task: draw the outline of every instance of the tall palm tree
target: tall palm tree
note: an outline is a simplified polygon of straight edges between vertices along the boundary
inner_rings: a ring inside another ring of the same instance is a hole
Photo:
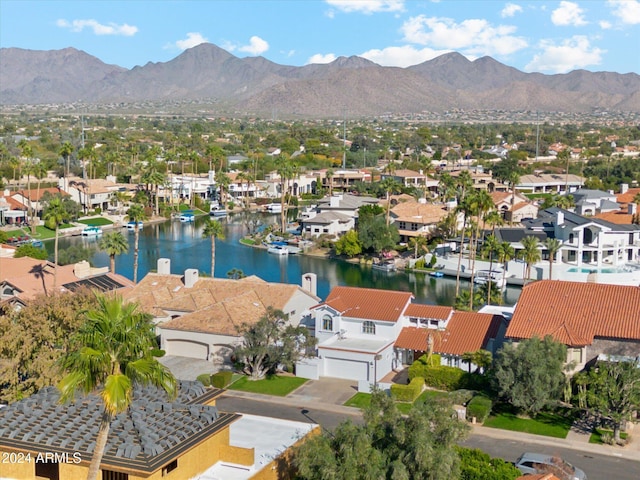
[[[460,246],[458,254],[458,263],[457,268],[456,281],[455,298],[457,298],[459,293],[461,267],[462,257],[464,246],[464,240],[467,227],[467,223],[471,215],[472,211],[472,207],[471,202],[469,202],[467,198],[463,198],[458,204],[456,208],[456,213],[463,213],[463,223],[462,227],[461,234]]]
[[[203,238],[209,237],[211,242],[211,276],[213,279],[215,270],[215,238],[224,239],[225,237],[224,228],[220,222],[211,219],[207,219],[204,225]]]
[[[60,148],[59,152],[60,156],[62,156],[64,160],[64,165],[63,169],[65,178],[69,176],[69,161],[70,157],[73,152],[74,148],[69,142],[64,142]]]
[[[526,275],[524,280],[524,284],[526,284],[530,277],[531,269],[532,265],[539,261],[541,257],[541,253],[538,248],[539,244],[538,238],[533,236],[527,236],[522,239],[523,250],[519,251],[519,256],[525,261],[526,265]]]
[[[139,254],[139,232],[138,223],[146,219],[147,217],[143,205],[137,203],[133,203],[128,210],[127,213],[129,220],[135,223],[134,232],[134,253],[133,276],[133,281],[135,285],[137,282],[137,274]]]
[[[33,209],[33,214],[31,224],[31,232],[33,236],[36,232],[36,221],[38,210],[41,208],[40,193],[41,180],[46,177],[47,173],[46,167],[42,163],[38,163],[33,165],[32,172],[37,180],[37,186],[36,205],[39,207]]]
[[[493,268],[493,264],[494,254],[498,253],[500,248],[500,244],[493,233],[485,238],[483,245],[483,249],[488,253],[489,257],[490,267],[491,272]],[[489,285],[487,296],[487,305],[490,301],[491,286]],[[488,283],[491,284],[491,276],[489,274]]]
[[[428,241],[427,237],[423,235],[418,235],[420,236],[409,238],[409,247],[414,249],[414,259],[418,259],[418,250],[428,251]]]
[[[553,279],[552,274],[552,270],[555,259],[556,254],[560,249],[562,245],[558,239],[548,237],[543,243],[548,252],[549,256],[549,279]]]
[[[474,285],[473,278],[475,274],[475,266],[477,246],[479,241],[481,220],[484,220],[484,216],[495,206],[489,193],[485,190],[480,190],[475,193],[474,198],[475,210],[477,217],[476,230],[471,242],[472,248],[471,252],[472,260],[471,272],[472,280],[470,283],[470,310],[473,310],[473,293]]]
[[[177,391],[177,382],[169,370],[157,361],[155,330],[150,315],[141,312],[136,303],[124,303],[121,297],[97,294],[98,306],[94,309],[84,313],[85,322],[73,337],[72,344],[77,347],[70,350],[60,361],[60,365],[67,374],[59,383],[60,399],[62,403],[73,401],[78,392],[98,394],[104,407],[87,478],[89,480],[97,479],[108,438],[111,422],[117,415],[126,411],[131,403],[134,386],[140,384],[150,384],[162,389],[166,392],[170,399],[175,398]]]
[[[159,214],[159,186],[165,184],[166,180],[166,175],[160,171],[159,166],[155,162],[152,164],[150,164],[147,170],[143,176],[144,182],[149,184],[153,187],[154,205],[154,213],[157,217]]]
[[[386,225],[389,226],[390,222],[390,205],[391,207],[390,199],[390,195],[396,192],[401,190],[401,186],[393,177],[388,177],[380,182],[380,186],[385,193],[386,199],[386,214],[385,212]]]
[[[116,256],[127,252],[129,248],[128,242],[122,233],[118,232],[112,232],[105,235],[98,241],[98,248],[107,252],[110,258],[110,271],[115,274],[115,258]]]
[[[223,207],[227,206],[226,205],[226,200],[228,188],[231,182],[230,178],[225,172],[219,171],[221,172],[216,173],[215,181],[219,188],[220,202]]]
[[[506,285],[506,280],[507,276],[506,274],[508,263],[515,255],[515,251],[512,245],[508,241],[504,241],[499,245],[498,254],[498,260],[502,263],[503,267],[503,282],[501,288],[503,292]]]
[[[495,232],[495,227],[504,225],[504,220],[501,214],[498,210],[494,208],[487,212],[483,219],[485,224],[491,227],[492,234],[496,233]]]
[[[288,181],[293,178],[295,174],[295,168],[294,166],[287,157],[281,155],[276,160],[277,167],[277,172],[280,178],[281,209],[281,231],[284,235],[286,229],[287,209],[285,203],[288,191]]]
[[[55,230],[54,257],[54,279],[53,290],[56,291],[57,283],[58,252],[59,236],[59,227],[61,224],[69,219],[69,215],[64,206],[60,197],[53,197],[48,203],[46,210],[43,215],[43,219],[46,227]]]
[[[329,187],[329,197],[333,196],[332,195],[333,187],[333,182],[334,170],[330,168],[326,170],[326,178],[328,179]]]

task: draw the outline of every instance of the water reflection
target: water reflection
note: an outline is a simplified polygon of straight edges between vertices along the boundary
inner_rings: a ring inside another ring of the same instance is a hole
[[[269,255],[265,250],[243,246],[238,242],[248,231],[279,222],[279,215],[249,214],[244,213],[219,220],[225,225],[226,240],[216,240],[216,277],[226,278],[228,272],[233,269],[240,269],[247,275],[255,275],[267,281],[300,284],[302,274],[309,272],[316,273],[318,278],[318,295],[325,299],[332,287],[344,285],[412,292],[417,302],[452,306],[455,294],[455,279],[445,278],[433,278],[423,274],[398,272],[392,273],[374,270],[366,266],[340,261],[296,255],[286,256]],[[178,274],[189,268],[196,268],[204,274],[210,275],[210,239],[202,237],[204,218],[198,218],[192,223],[182,223],[178,221],[167,221],[159,224],[147,225],[140,231],[138,278],[142,278],[150,271],[155,270],[159,258],[171,258],[171,272]],[[129,253],[116,257],[116,272],[133,279],[133,248],[134,234],[122,229],[123,234],[129,238]],[[97,239],[88,237],[60,238],[60,250],[79,243],[97,249]],[[92,258],[93,266],[108,266],[109,260],[107,253],[96,251]],[[507,304],[515,304],[521,289],[508,287],[506,295]],[[46,242],[46,248],[53,253],[53,242]],[[468,288],[466,281],[461,288]]]

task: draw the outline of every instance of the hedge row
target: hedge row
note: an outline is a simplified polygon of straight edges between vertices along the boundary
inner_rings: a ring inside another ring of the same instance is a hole
[[[412,403],[416,400],[421,393],[424,385],[424,379],[417,377],[412,379],[408,385],[396,384],[391,384],[391,395],[396,401]]]
[[[202,374],[197,377],[197,381],[198,381],[207,387],[211,386],[222,389],[227,387],[231,383],[232,377],[232,371],[221,371],[212,375],[206,374]]]
[[[491,411],[492,404],[492,400],[488,397],[484,395],[475,395],[467,405],[467,420],[475,417],[477,422],[482,423],[487,419]]]
[[[440,365],[440,356],[433,354],[430,366],[427,361],[425,354],[418,359],[409,367],[408,372],[409,379],[419,378],[424,378],[426,385],[435,388],[443,390],[452,391],[460,389],[483,390],[486,386],[487,381],[486,377],[476,374],[471,374],[459,368]]]

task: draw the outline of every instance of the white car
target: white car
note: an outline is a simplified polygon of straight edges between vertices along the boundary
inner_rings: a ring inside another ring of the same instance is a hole
[[[575,467],[561,458],[556,456],[528,452],[522,454],[514,464],[523,474],[537,474],[552,473],[561,480],[588,480],[585,472]]]

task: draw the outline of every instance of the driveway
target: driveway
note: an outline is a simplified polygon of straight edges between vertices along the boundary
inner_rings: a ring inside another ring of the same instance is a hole
[[[353,381],[333,378],[329,377],[322,377],[318,380],[310,380],[287,396],[288,399],[296,400],[302,402],[319,402],[328,405],[342,405],[357,392],[357,383]]]
[[[159,362],[169,368],[177,380],[190,380],[195,381],[199,375],[204,373],[211,374],[216,373],[216,366],[211,362],[204,360],[186,357],[175,356],[167,355],[158,359]]]

